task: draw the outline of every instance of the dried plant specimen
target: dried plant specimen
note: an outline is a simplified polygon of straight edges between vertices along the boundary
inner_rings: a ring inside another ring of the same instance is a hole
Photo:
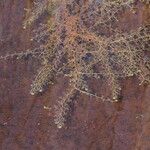
[[[40,59],[42,65],[32,84],[30,93],[33,95],[43,91],[48,84],[53,84],[54,77],[60,74],[68,77],[70,83],[66,92],[60,99],[55,107],[56,109],[55,117],[54,121],[58,128],[60,128],[64,126],[66,120],[66,116],[69,111],[69,104],[73,101],[74,97],[77,92],[96,97],[96,98],[104,101],[117,102],[121,96],[121,92],[120,79],[136,75],[138,76],[142,84],[143,82],[150,83],[150,68],[149,55],[145,54],[149,52],[148,46],[150,38],[149,33],[149,24],[147,23],[141,27],[127,32],[121,31],[117,26],[121,14],[125,11],[132,11],[135,6],[135,0],[96,0],[98,1],[90,0],[84,0],[80,1],[76,0],[38,0],[34,2],[33,10],[27,10],[28,16],[23,24],[24,29],[33,24],[43,13],[47,13],[47,22],[43,24],[40,24],[38,29],[35,29],[33,36],[31,40],[37,43],[37,47],[24,53],[9,55],[1,58],[13,57],[16,56],[20,58],[25,55],[31,55]],[[111,92],[109,97],[105,97],[104,95],[99,96],[98,94],[92,92],[88,83],[89,78],[95,78],[98,80],[105,79],[105,86],[108,86]],[[102,32],[96,32],[102,30],[100,29],[106,29]],[[147,0],[142,2],[149,4]]]

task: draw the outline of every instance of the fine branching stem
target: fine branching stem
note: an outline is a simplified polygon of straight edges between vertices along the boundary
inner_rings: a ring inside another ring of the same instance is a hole
[[[150,83],[150,60],[149,56],[150,28],[149,23],[144,22],[141,26],[129,31],[121,30],[118,26],[122,16],[126,12],[135,13],[136,7],[136,0],[102,0],[98,1],[94,0],[84,0],[80,1],[76,0],[35,0],[31,10],[25,9],[27,14],[24,22],[23,23],[23,28],[25,29],[32,25],[36,22],[38,25],[38,19],[44,14],[46,14],[46,19],[44,23],[40,23],[38,28],[34,29],[31,41],[36,45],[35,48],[26,52],[10,54],[0,57],[0,59],[6,59],[15,57],[20,58],[30,55],[39,59],[42,65],[37,74],[32,84],[30,93],[34,95],[45,90],[45,88],[48,84],[52,84],[55,77],[60,74],[66,76],[69,81],[69,85],[65,93],[58,101],[58,105],[55,106],[56,113],[54,121],[58,128],[61,128],[65,125],[66,117],[70,110],[70,103],[73,103],[76,92],[90,96],[103,101],[116,102],[120,100],[121,96],[121,90],[120,79],[136,75],[141,83]],[[108,87],[109,93],[110,91],[109,97],[104,95],[99,95],[91,89],[90,84],[87,82],[93,77],[97,79],[97,81],[104,80],[102,87],[103,86]],[[144,5],[149,6],[149,0],[140,0],[138,1]]]

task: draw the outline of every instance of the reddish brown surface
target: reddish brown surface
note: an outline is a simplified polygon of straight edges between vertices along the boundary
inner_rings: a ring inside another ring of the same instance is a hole
[[[62,91],[65,85],[65,80],[58,79],[56,84],[48,89],[43,95],[34,96],[34,97],[29,94],[30,86],[31,82],[35,75],[39,64],[37,60],[32,58],[27,58],[29,59],[1,61],[0,64],[0,149],[3,150],[150,150],[150,87],[146,86],[138,86],[138,81],[135,76],[131,79],[127,79],[123,81],[123,101],[115,104],[105,102],[103,103],[83,95],[79,95],[73,106],[71,116],[68,120],[67,126],[62,129],[57,129],[53,122],[53,107]],[[24,18],[24,7],[30,7],[31,3],[30,0],[0,0],[0,55],[5,55],[6,53],[10,53],[24,51],[30,46],[30,28],[25,31],[22,28],[22,21]],[[140,25],[144,17],[147,18],[148,11],[149,10],[139,5],[139,11],[132,19],[130,14],[125,14],[123,18],[128,18],[130,24],[122,19],[122,23],[128,28]],[[44,109],[44,106],[51,108],[49,109]],[[100,89],[100,84],[96,86]]]

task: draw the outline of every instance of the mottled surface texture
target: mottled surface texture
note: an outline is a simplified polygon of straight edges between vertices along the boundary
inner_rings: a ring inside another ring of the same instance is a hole
[[[58,78],[56,84],[50,87],[45,93],[36,96],[32,96],[29,94],[31,81],[33,80],[39,65],[37,59],[29,57],[21,60],[12,59],[0,61],[0,149],[3,150],[150,150],[150,87],[145,85],[139,86],[139,83],[136,77],[128,78],[122,81],[123,93],[123,100],[118,103],[99,102],[95,99],[81,94],[77,97],[72,108],[71,116],[68,120],[67,125],[61,129],[57,129],[53,121],[54,111],[53,106],[56,102],[56,101],[63,91],[63,89],[66,85],[65,79]],[[0,55],[4,55],[8,53],[19,52],[24,51],[30,47],[31,43],[30,39],[31,29],[23,30],[22,27],[22,22],[25,17],[25,13],[24,8],[31,8],[32,0],[0,0]],[[127,28],[132,28],[141,24],[145,20],[149,21],[148,18],[149,11],[147,7],[140,5],[137,13],[133,15],[127,13],[122,20],[122,24]],[[102,87],[98,84],[93,84],[94,88],[100,89],[98,88]]]

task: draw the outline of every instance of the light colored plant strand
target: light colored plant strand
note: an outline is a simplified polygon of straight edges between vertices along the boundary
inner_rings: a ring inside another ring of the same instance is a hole
[[[142,84],[143,82],[150,83],[150,60],[148,55],[144,53],[149,51],[148,46],[150,38],[149,33],[149,25],[145,25],[135,30],[133,30],[127,33],[117,30],[113,25],[119,21],[119,15],[125,11],[131,11],[134,6],[134,0],[107,0],[97,1],[85,0],[81,1],[59,0],[55,1],[53,0],[43,1],[36,1],[33,9],[25,21],[23,25],[24,28],[36,21],[45,11],[49,12],[49,17],[46,24],[40,24],[38,29],[34,30],[34,37],[30,40],[37,42],[38,46],[34,49],[27,52],[25,55],[30,54],[40,59],[42,63],[42,67],[40,68],[36,77],[31,86],[31,94],[33,95],[39,92],[42,92],[47,84],[53,84],[54,77],[59,74],[69,77],[70,84],[64,95],[60,99],[57,106],[55,106],[56,112],[54,121],[58,128],[60,128],[64,126],[69,109],[69,105],[72,101],[74,96],[77,91],[86,95],[93,96],[97,99],[100,99],[104,101],[117,102],[121,95],[121,87],[119,82],[120,78],[130,77],[137,74]],[[111,92],[110,97],[99,96],[91,91],[87,79],[92,77],[99,79],[105,78],[105,86],[109,87]],[[102,34],[95,32],[104,27],[108,32]],[[90,26],[89,26],[92,15],[96,16]],[[22,52],[17,57],[23,57]],[[99,29],[95,30],[95,29],[93,29],[99,25]],[[94,8],[90,14],[93,5]],[[9,56],[17,56],[17,54]],[[2,57],[3,58],[7,58],[8,56]],[[147,3],[148,5],[148,1],[143,1]]]

